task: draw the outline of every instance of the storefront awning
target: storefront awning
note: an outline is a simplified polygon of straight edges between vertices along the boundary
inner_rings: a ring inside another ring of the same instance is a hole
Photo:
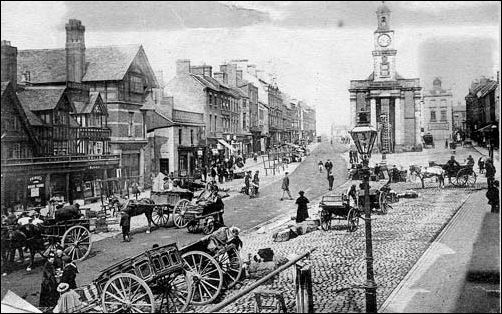
[[[229,143],[222,139],[218,139],[218,142],[225,146],[226,147],[232,152],[235,151],[235,148],[230,145]]]

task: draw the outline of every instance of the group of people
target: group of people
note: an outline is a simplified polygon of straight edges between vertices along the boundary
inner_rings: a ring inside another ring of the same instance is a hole
[[[321,174],[323,170],[323,166],[325,168],[327,173],[328,187],[329,190],[332,190],[333,187],[334,177],[332,170],[333,168],[333,164],[331,160],[329,159],[327,159],[326,163],[322,164],[324,163],[322,161],[319,161],[318,165],[319,171]]]
[[[243,167],[246,160],[245,156],[241,155],[236,156],[232,155],[230,157],[222,161],[215,162],[208,168],[203,168],[203,175],[206,182],[209,181],[207,176],[209,175],[212,182],[216,182],[216,178],[219,183],[227,182],[233,180],[236,167]]]
[[[259,176],[259,172],[257,169],[252,177],[252,171],[250,170],[248,171],[247,171],[245,176],[244,179],[245,187],[244,185],[244,190],[243,192],[251,198],[257,197],[259,190],[259,180],[260,182]]]
[[[63,313],[76,312],[80,304],[79,295],[73,290],[77,288],[76,281],[76,277],[79,272],[77,267],[70,257],[64,254],[63,250],[59,249],[54,252],[49,253],[47,260],[43,268],[43,275],[40,296],[39,307],[44,308],[51,308],[54,313]]]

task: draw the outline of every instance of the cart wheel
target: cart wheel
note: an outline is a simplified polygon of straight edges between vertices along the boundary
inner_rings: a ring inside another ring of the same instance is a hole
[[[239,281],[242,271],[243,262],[242,261],[239,250],[235,247],[231,247],[230,249],[215,256],[215,260],[219,263],[224,275],[224,285],[227,289],[231,288]]]
[[[164,313],[175,313],[184,312],[187,308],[191,301],[193,291],[190,279],[186,272],[178,272],[170,274],[158,281],[158,285],[163,291],[160,304],[159,312]]]
[[[61,243],[65,254],[72,258],[73,261],[81,261],[85,259],[91,251],[92,243],[89,230],[82,226],[73,226],[65,232],[62,238]]]
[[[53,238],[51,238],[47,241],[44,241],[44,248],[39,252],[42,257],[47,258],[51,252],[55,253],[57,249],[62,249],[62,248],[59,242],[57,242],[57,240]]]
[[[379,209],[382,214],[387,214],[389,206],[388,203],[387,197],[388,193],[386,192],[380,192],[379,199]]]
[[[215,227],[215,221],[214,217],[207,217],[205,221],[202,229],[203,233],[207,235],[211,234],[214,231]]]
[[[192,220],[187,223],[187,229],[189,233],[196,233],[198,229],[198,221],[196,220]]]
[[[132,274],[126,273],[122,273],[112,277],[105,285],[102,291],[102,295],[101,299],[102,303],[102,309],[104,313],[117,312],[142,313],[155,313],[154,297],[152,291],[142,279]]]
[[[467,185],[474,185],[477,179],[477,177],[474,171],[468,168],[465,168],[458,171],[457,176],[457,185],[463,187]]]
[[[323,209],[322,209],[320,217],[320,223],[322,230],[327,231],[331,229],[331,215],[327,210]]]
[[[159,226],[166,227],[169,219],[169,209],[167,206],[163,205],[156,205],[153,210],[152,215],[152,221],[155,226]]]
[[[177,228],[182,228],[186,227],[188,222],[181,213],[188,205],[190,201],[186,199],[180,199],[176,204],[173,211],[173,219],[174,223]]]
[[[359,225],[359,214],[357,209],[355,208],[351,208],[348,213],[347,217],[348,229],[349,232],[353,232],[357,230]]]
[[[214,301],[221,291],[223,283],[223,273],[217,261],[207,253],[199,251],[192,251],[182,255],[186,271],[191,277],[193,293],[192,298],[192,303],[196,305],[203,305]]]

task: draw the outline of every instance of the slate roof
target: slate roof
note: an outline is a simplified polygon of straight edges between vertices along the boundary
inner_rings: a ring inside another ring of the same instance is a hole
[[[475,94],[478,98],[486,96],[487,94],[496,89],[498,84],[497,82],[492,80],[488,80],[486,83],[482,83],[476,86],[472,92],[472,94]]]
[[[63,95],[66,89],[66,85],[61,87],[41,88],[29,88],[22,91],[18,93],[18,97],[23,106],[26,105],[29,109],[33,111],[50,110],[54,109]]]
[[[137,44],[130,45],[97,47],[86,48],[85,54],[86,60],[86,70],[82,81],[94,81],[117,80],[123,79],[133,60],[142,48],[142,46]],[[61,83],[66,82],[66,53],[65,49],[37,49],[33,50],[19,50],[18,53],[17,65],[18,81],[22,81],[22,74],[26,71],[30,71],[30,82],[35,84],[48,83]]]

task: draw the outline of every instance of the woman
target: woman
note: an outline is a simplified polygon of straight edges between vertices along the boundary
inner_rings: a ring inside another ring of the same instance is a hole
[[[55,255],[54,253],[50,253],[46,262],[43,269],[43,280],[41,286],[40,299],[39,303],[39,307],[49,307],[53,308],[57,304],[59,296],[57,290],[57,286],[58,286],[55,275],[55,270],[54,265]]]
[[[296,223],[300,223],[304,221],[309,217],[308,212],[307,203],[308,205],[309,201],[305,196],[304,198],[304,191],[299,191],[299,193],[300,197],[296,199],[296,204],[298,204],[298,207],[296,217]]]

